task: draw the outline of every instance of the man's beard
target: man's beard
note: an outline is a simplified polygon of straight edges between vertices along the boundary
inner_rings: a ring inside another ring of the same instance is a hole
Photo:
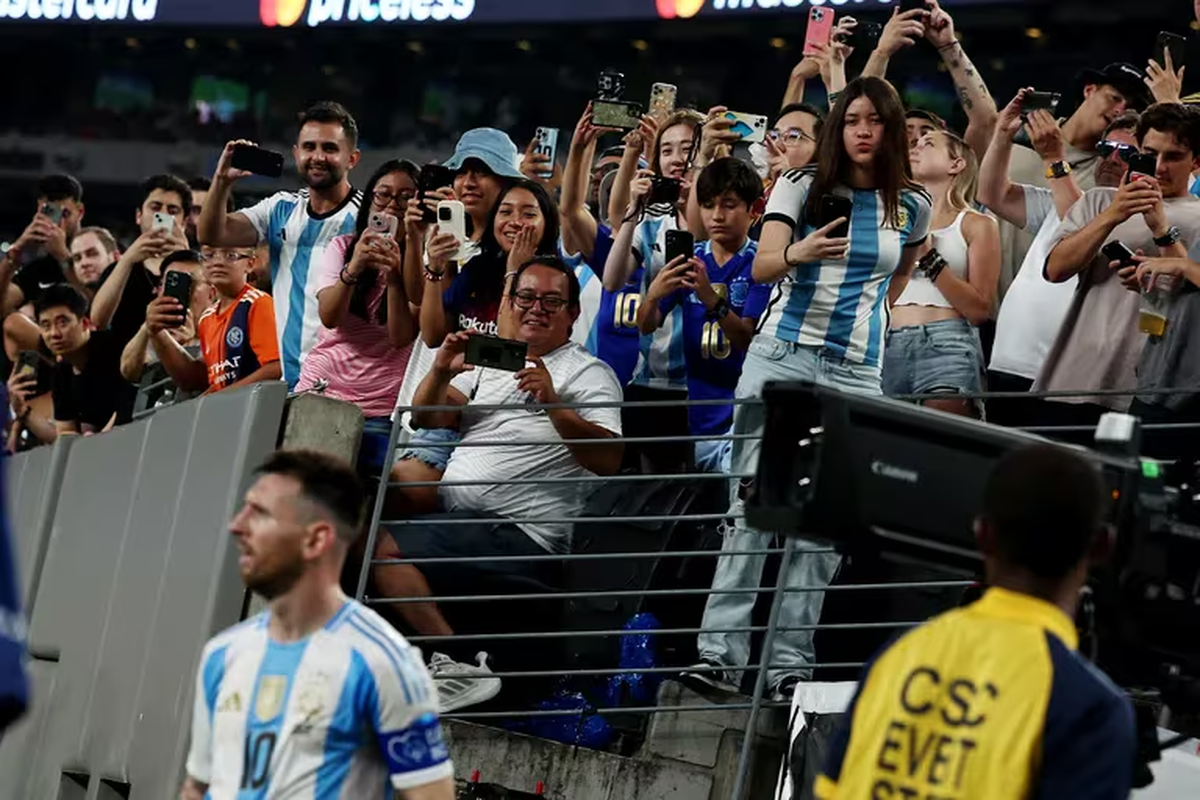
[[[306,168],[301,176],[304,183],[310,188],[316,190],[323,190],[331,188],[337,185],[343,177],[341,173],[331,167],[327,166],[323,176],[315,176]]]
[[[287,593],[303,575],[305,570],[305,562],[297,555],[295,558],[278,566],[270,574],[243,575],[243,581],[247,589],[257,593],[269,600]]]

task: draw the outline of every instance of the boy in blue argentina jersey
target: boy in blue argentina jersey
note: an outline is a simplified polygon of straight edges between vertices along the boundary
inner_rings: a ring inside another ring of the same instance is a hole
[[[736,158],[721,158],[706,166],[696,182],[697,201],[709,240],[697,245],[692,260],[677,259],[660,271],[651,284],[637,315],[643,334],[651,334],[671,312],[681,308],[689,400],[732,400],[758,316],[766,307],[772,287],[753,283],[752,268],[758,245],[748,235],[756,213],[762,210],[762,182],[750,167]],[[688,407],[689,429],[693,436],[720,436],[729,432],[734,408],[730,405],[694,405]],[[730,440],[697,441],[695,462],[698,469],[705,472],[729,472]]]
[[[374,612],[345,596],[338,585],[346,554],[359,533],[366,496],[351,466],[327,455],[305,451],[277,451],[261,468],[229,528],[241,553],[239,564],[244,584],[270,601],[268,610],[215,636],[204,648],[198,670],[187,775],[180,795],[182,800],[330,800],[385,797],[406,800],[452,800],[453,770],[438,718],[437,694],[419,652]]]

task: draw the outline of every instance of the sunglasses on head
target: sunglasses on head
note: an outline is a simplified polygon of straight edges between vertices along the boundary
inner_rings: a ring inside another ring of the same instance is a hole
[[[1107,158],[1116,152],[1123,162],[1128,163],[1131,157],[1139,152],[1137,147],[1132,145],[1108,140],[1098,142],[1096,146],[1097,153],[1103,158]]]

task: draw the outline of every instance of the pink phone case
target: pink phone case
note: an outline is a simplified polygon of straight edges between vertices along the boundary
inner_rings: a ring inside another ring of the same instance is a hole
[[[810,9],[803,51],[803,55],[812,55],[816,53],[818,48],[813,45],[828,45],[835,19],[835,14],[831,8],[815,7]]]

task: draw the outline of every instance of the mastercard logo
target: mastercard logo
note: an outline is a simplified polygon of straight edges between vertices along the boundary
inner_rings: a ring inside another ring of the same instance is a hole
[[[294,25],[300,18],[304,12],[307,0],[260,0],[260,17],[263,24],[267,26],[281,26],[286,27]]]
[[[705,0],[656,0],[656,5],[659,16],[664,19],[687,18],[695,16],[703,7]],[[263,0],[264,4],[268,0]]]

